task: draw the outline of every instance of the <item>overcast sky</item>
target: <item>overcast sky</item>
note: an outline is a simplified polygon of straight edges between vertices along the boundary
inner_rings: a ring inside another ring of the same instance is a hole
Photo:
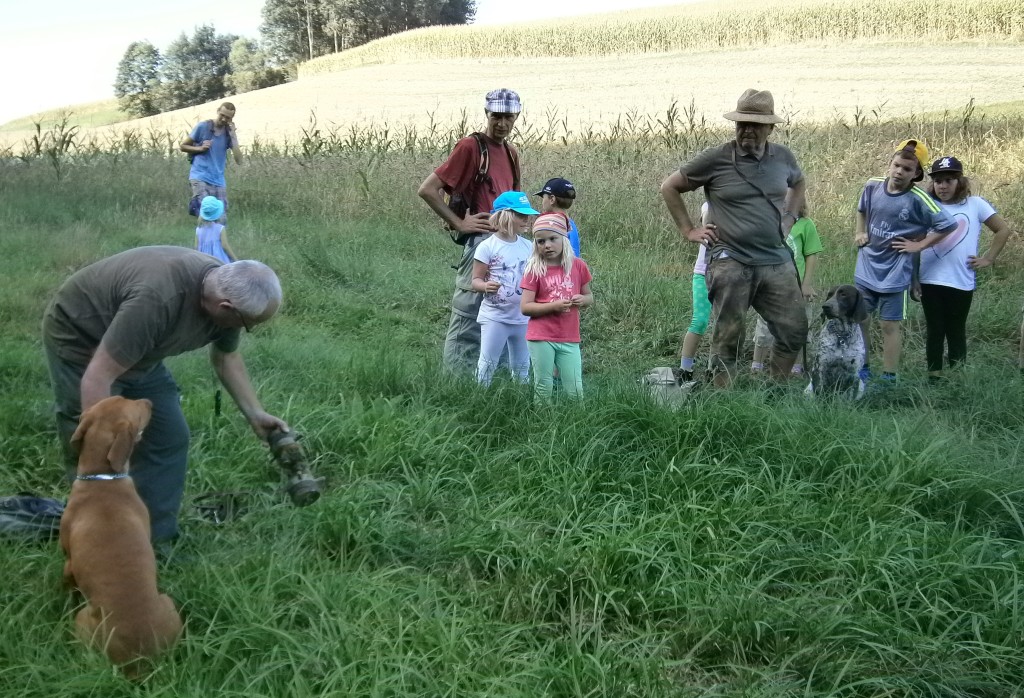
[[[88,4],[77,0],[48,0],[38,4],[24,0],[4,3],[3,18],[0,22],[0,65],[5,66],[4,96],[0,103],[0,123],[50,108],[112,98],[117,64],[131,41],[147,40],[162,51],[183,32],[191,34],[197,25],[212,24],[218,33],[258,38],[263,0],[102,0]],[[477,23],[499,24],[651,6],[683,4],[689,0],[558,0],[478,0]]]

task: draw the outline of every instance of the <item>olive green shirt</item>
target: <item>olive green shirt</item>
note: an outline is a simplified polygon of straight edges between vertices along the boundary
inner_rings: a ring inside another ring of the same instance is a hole
[[[724,252],[741,263],[751,265],[773,265],[793,262],[782,228],[782,214],[788,189],[800,183],[803,175],[792,152],[784,146],[768,142],[760,158],[743,152],[732,140],[723,145],[709,148],[681,167],[680,171],[694,188],[703,187],[710,206],[710,222],[716,224],[719,241],[710,251],[710,259]]]
[[[166,358],[213,343],[222,352],[235,352],[239,343],[239,329],[217,326],[201,307],[202,284],[206,274],[222,263],[208,255],[184,247],[153,246],[132,249],[101,260],[79,270],[65,281],[48,307],[43,320],[43,339],[63,361],[83,365],[89,364],[97,347],[101,344],[116,362],[133,370],[146,370]]]

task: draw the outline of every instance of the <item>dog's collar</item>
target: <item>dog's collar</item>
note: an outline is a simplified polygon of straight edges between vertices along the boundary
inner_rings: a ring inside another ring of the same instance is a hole
[[[107,481],[124,479],[129,477],[129,473],[106,473],[104,474],[80,475],[76,475],[76,480],[87,481]]]

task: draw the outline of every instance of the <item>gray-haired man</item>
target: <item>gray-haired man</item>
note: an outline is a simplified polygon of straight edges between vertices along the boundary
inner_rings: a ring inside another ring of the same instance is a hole
[[[113,394],[133,399],[148,398],[153,404],[152,418],[132,457],[131,473],[137,489],[150,512],[153,541],[171,540],[178,535],[178,514],[184,490],[189,432],[180,404],[178,388],[162,359],[210,344],[210,360],[217,375],[260,439],[277,429],[288,430],[286,422],[264,411],[255,393],[239,349],[240,331],[271,319],[283,302],[278,276],[265,264],[247,259],[222,266],[218,260],[188,248],[155,245],[128,250],[80,269],[64,282],[47,309],[43,321],[43,342],[56,401],[58,431],[70,469],[76,462],[69,442],[83,410]]]
[[[520,97],[516,92],[503,88],[488,93],[485,98],[486,130],[459,140],[447,160],[430,174],[419,187],[418,194],[445,223],[464,247],[462,257],[457,268],[456,287],[452,301],[452,312],[444,346],[443,363],[450,370],[468,375],[475,375],[480,348],[480,327],[476,319],[484,295],[471,290],[474,248],[491,233],[489,218],[494,199],[502,193],[520,189],[519,153],[506,142],[521,111]],[[446,195],[463,198],[467,210],[460,218],[444,199]],[[486,152],[486,173],[480,177],[481,149]]]

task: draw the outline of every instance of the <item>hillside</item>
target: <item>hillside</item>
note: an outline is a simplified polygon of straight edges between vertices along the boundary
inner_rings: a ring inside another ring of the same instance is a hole
[[[701,51],[711,48],[745,49],[769,46],[784,47],[807,42],[825,42],[829,52],[855,40],[905,41],[909,32],[916,40],[940,42],[983,39],[1020,41],[1024,36],[1024,7],[1010,0],[983,0],[937,11],[933,0],[905,0],[895,4],[889,0],[713,0],[682,5],[585,16],[563,20],[546,20],[511,26],[430,27],[386,37],[338,54],[319,57],[300,66],[300,78],[364,65],[455,58],[528,58],[588,56],[617,56],[685,51]]]
[[[484,92],[502,84],[519,89],[527,109],[519,128],[534,128],[553,138],[576,138],[581,132],[606,130],[618,120],[664,114],[673,101],[716,124],[746,86],[772,89],[780,111],[795,122],[889,118],[926,111],[960,111],[972,98],[981,109],[1019,94],[1024,53],[1024,6],[991,0],[960,8],[961,16],[935,12],[932,2],[912,0],[893,9],[887,2],[838,0],[727,3],[715,2],[500,27],[443,27],[406,32],[302,65],[296,82],[229,98],[238,105],[243,145],[257,137],[263,142],[296,142],[310,127],[313,113],[320,129],[345,131],[366,124],[423,130],[451,127],[465,116],[472,128]],[[93,116],[94,105],[75,108],[72,121],[86,127],[81,136],[111,141],[127,128],[181,137],[195,120],[207,117],[215,105],[204,105],[110,126]],[[22,119],[0,128],[0,146],[17,150],[31,134],[32,120]],[[894,39],[910,25],[918,35],[911,54],[905,41]],[[899,66],[900,85],[893,85],[893,66]],[[39,115],[44,126],[52,115]],[[586,53],[585,61],[571,58]]]
[[[123,122],[131,119],[128,115],[120,111],[117,100],[113,98],[94,102],[66,106],[59,109],[55,109],[28,115],[0,125],[0,133],[18,131],[27,131],[34,130],[36,122],[45,129],[57,122],[66,114],[73,114],[75,123],[84,127],[98,127]]]

